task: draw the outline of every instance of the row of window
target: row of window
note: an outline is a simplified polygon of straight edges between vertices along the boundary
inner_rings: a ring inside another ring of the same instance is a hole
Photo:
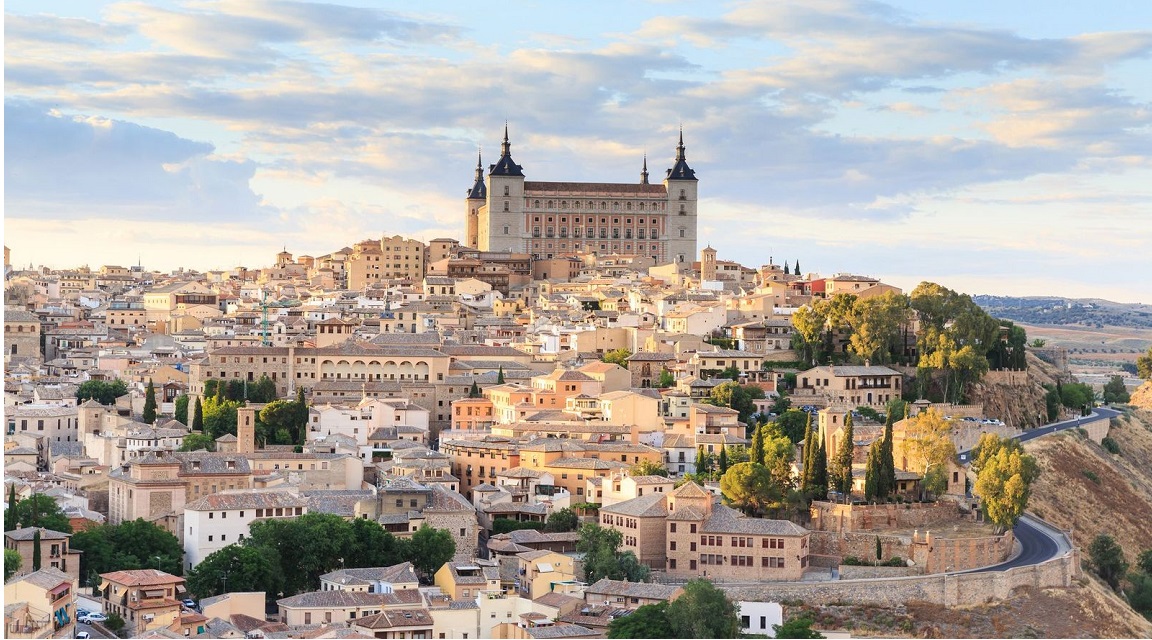
[[[589,226],[586,231],[580,227],[574,227],[571,233],[571,237],[578,239],[584,236],[590,239],[597,238],[597,229]],[[557,237],[557,233],[554,227],[546,227],[543,236],[550,238]],[[608,239],[610,230],[606,227],[599,227],[599,239]],[[643,227],[635,231],[636,239],[646,239],[648,234]],[[618,228],[611,228],[611,239],[621,239],[621,230]],[[560,227],[559,232],[559,238],[569,238],[569,232],[568,227]],[[541,237],[541,227],[533,225],[532,236],[536,238]],[[624,229],[624,239],[633,239],[633,229]],[[659,239],[658,229],[653,228],[650,234],[652,239]]]
[[[565,209],[609,210],[609,203],[603,200],[598,204],[592,201],[575,201],[571,203],[563,199],[559,204],[560,209]],[[557,209],[557,201],[533,199],[525,202],[525,206],[537,209]],[[647,203],[643,202],[635,203],[635,209],[641,211],[650,210],[654,211],[665,210],[667,206],[667,202],[656,201]],[[621,209],[621,202],[613,202],[610,209],[616,211]],[[634,208],[634,202],[626,202],[624,209],[630,211]],[[504,197],[511,197],[510,189],[506,186],[504,192]],[[685,193],[681,193],[681,199],[686,199]]]
[[[718,554],[701,554],[699,558],[699,564],[706,566],[722,566],[726,565],[736,567],[755,567],[755,560],[753,556],[741,555],[734,555],[726,557]],[[787,568],[784,557],[761,557],[760,568],[781,569]],[[669,558],[668,563],[668,568],[674,571],[677,567],[677,559]],[[689,569],[694,571],[697,567],[697,560],[693,559],[689,561]],[[806,555],[800,559],[801,567],[806,567],[808,559]]]

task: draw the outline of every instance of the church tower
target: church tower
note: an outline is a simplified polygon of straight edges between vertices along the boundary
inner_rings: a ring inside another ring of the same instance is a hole
[[[667,260],[678,264],[681,271],[691,268],[692,257],[697,256],[697,215],[698,181],[695,174],[686,161],[683,131],[681,127],[674,166],[667,171],[664,182],[667,192],[668,203],[666,228],[667,240]]]
[[[717,270],[717,251],[709,245],[700,252],[700,276],[702,281],[715,281]]]
[[[507,123],[501,147],[501,156],[489,169],[487,191],[487,205],[480,210],[478,218],[478,235],[476,247],[483,251],[507,251],[522,253],[526,251],[524,240],[524,187],[525,177],[521,166],[515,163],[511,157]]]
[[[478,244],[479,215],[481,209],[486,205],[487,189],[485,182],[481,155],[478,150],[477,163],[473,184],[467,193],[466,202],[466,230],[464,244],[469,247],[476,248]]]

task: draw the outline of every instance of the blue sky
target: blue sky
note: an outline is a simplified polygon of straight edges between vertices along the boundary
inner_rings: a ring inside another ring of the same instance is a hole
[[[635,181],[645,152],[654,176],[670,164],[679,125],[701,183],[701,237],[728,258],[750,265],[799,260],[805,271],[867,273],[908,289],[927,279],[970,293],[1083,296],[1152,303],[1152,2],[988,2],[811,0],[727,3],[661,2],[400,3],[245,0],[157,2],[7,1],[5,8],[5,239],[15,262],[66,266],[134,263],[161,269],[267,265],[280,248],[313,256],[384,234],[461,237],[464,193],[472,177],[477,146],[493,162],[505,119],[511,127],[513,154],[531,180]]]

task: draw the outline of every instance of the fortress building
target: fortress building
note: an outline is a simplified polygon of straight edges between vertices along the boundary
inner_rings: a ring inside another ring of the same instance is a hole
[[[637,255],[654,256],[658,264],[675,263],[690,265],[697,253],[698,179],[686,160],[682,129],[673,166],[668,170],[662,184],[649,184],[646,157],[637,183],[527,182],[522,166],[512,160],[506,125],[499,160],[489,166],[486,178],[479,156],[473,184],[466,197],[466,244],[482,251],[526,253],[540,259],[578,253]]]

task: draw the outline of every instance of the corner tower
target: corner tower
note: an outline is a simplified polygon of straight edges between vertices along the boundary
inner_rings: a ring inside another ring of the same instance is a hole
[[[481,153],[478,149],[477,164],[473,184],[466,194],[466,220],[464,245],[477,249],[478,237],[479,213],[486,203],[487,189],[484,177]]]
[[[666,230],[667,238],[667,256],[669,261],[677,263],[680,270],[690,269],[693,258],[697,255],[697,227],[698,181],[695,174],[686,161],[683,131],[681,127],[674,165],[667,172],[664,182],[667,192],[668,202]]]
[[[524,185],[525,179],[522,167],[514,162],[511,156],[508,128],[506,123],[501,148],[501,157],[489,168],[487,190],[487,204],[480,211],[478,217],[478,235],[476,248],[483,251],[506,251],[521,253],[526,252],[524,229]]]

